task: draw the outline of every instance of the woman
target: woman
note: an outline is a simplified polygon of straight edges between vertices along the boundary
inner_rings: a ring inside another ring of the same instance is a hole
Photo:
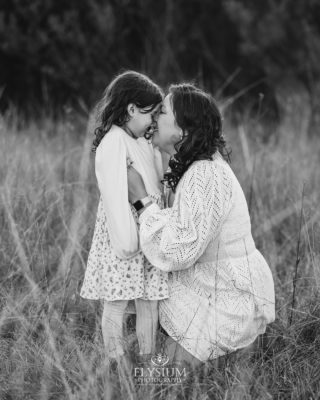
[[[160,324],[171,337],[189,354],[203,362],[247,346],[255,341],[257,336],[265,332],[266,325],[275,320],[275,300],[272,274],[262,254],[256,249],[251,233],[250,219],[244,194],[238,181],[226,160],[225,142],[222,133],[221,116],[212,97],[191,84],[173,85],[163,103],[158,120],[158,132],[154,137],[154,143],[171,155],[170,172],[166,173],[164,179],[175,194],[172,207],[162,210],[155,204],[149,203],[139,210],[140,240],[142,250],[151,263],[160,270],[169,272],[169,298],[160,302],[159,309]],[[129,202],[135,203],[147,195],[139,174],[131,167],[128,174],[129,188]]]

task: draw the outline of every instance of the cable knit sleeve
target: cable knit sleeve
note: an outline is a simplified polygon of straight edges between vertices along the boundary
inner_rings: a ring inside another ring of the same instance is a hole
[[[218,231],[231,203],[232,185],[231,177],[226,167],[212,161],[197,161],[184,175],[179,183],[173,206],[162,211],[155,203],[151,205],[140,215],[140,242],[143,252],[152,264],[163,271],[172,271],[186,269],[192,266],[202,254],[206,248],[210,240],[214,238]]]
[[[126,144],[120,132],[116,130],[109,131],[99,145],[96,152],[95,166],[95,170],[99,188],[101,193],[103,205],[107,218],[107,226],[111,244],[117,256],[122,259],[128,259],[132,257],[139,251],[138,229],[131,210],[128,198],[127,169],[127,153]]]

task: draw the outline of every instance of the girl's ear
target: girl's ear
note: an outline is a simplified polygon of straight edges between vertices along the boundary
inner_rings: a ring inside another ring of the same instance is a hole
[[[128,104],[127,109],[128,114],[131,118],[134,115],[136,107],[133,103],[129,103],[131,104]]]

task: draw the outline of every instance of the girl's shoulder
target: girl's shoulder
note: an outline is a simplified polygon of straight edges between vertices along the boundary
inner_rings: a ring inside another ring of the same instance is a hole
[[[151,141],[146,139],[145,137],[139,137],[136,141],[137,145],[138,143],[139,148],[148,153],[149,153],[153,154],[155,151],[155,149]]]
[[[120,127],[116,125],[112,125],[110,129],[105,136],[110,135],[109,137],[115,137],[124,138],[129,135]]]
[[[114,144],[120,142],[124,143],[126,140],[127,134],[123,129],[118,126],[114,125],[110,128],[110,129],[105,135],[101,141],[101,148],[102,147]],[[100,146],[98,146],[98,150],[99,148]]]

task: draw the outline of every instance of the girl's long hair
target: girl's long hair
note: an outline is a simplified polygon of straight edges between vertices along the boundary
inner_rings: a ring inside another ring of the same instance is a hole
[[[177,152],[169,161],[170,172],[164,174],[163,183],[168,185],[174,192],[181,178],[193,162],[200,160],[212,160],[212,155],[218,150],[226,161],[230,161],[229,156],[231,152],[226,149],[226,142],[222,132],[222,118],[220,112],[216,103],[212,96],[191,84],[184,83],[170,86],[169,90],[171,102],[177,125],[182,129],[183,133],[182,139],[174,146]]]
[[[163,94],[160,88],[146,76],[140,73],[133,71],[127,71],[117,76],[108,86],[105,91],[102,98],[98,103],[95,109],[95,127],[94,131],[95,137],[93,144],[92,151],[95,152],[98,146],[113,124],[123,126],[129,119],[127,111],[127,107],[130,103],[134,104],[145,112],[151,112],[162,100]]]

